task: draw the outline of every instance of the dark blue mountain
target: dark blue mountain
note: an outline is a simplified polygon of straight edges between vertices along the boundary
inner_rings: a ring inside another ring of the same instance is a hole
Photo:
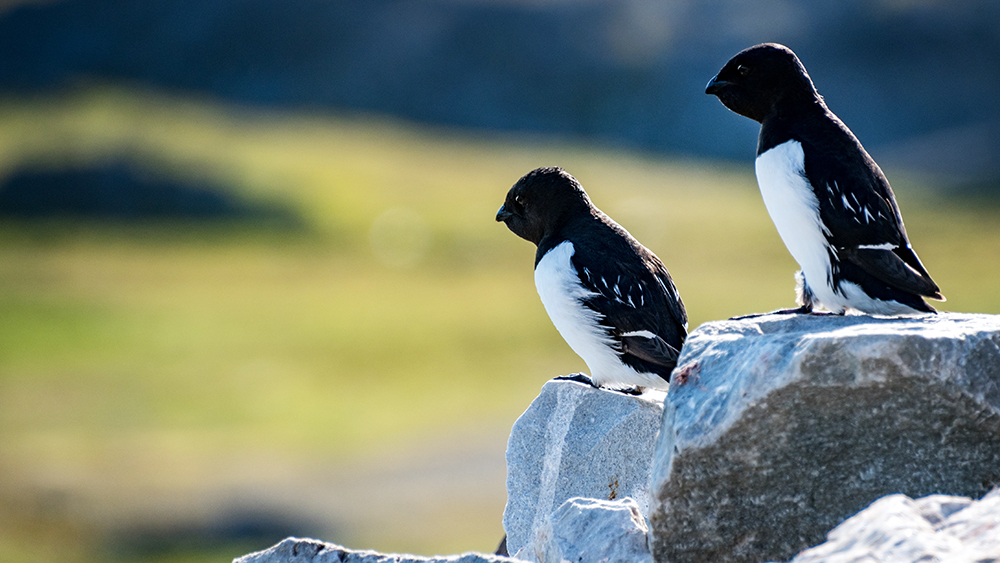
[[[782,0],[748,3],[736,0],[676,1],[383,0],[66,0],[21,5],[0,15],[0,94],[33,93],[92,81],[133,83],[206,94],[241,103],[347,112],[377,112],[428,123],[563,135],[598,143],[693,155],[749,158],[754,153],[755,124],[731,114],[703,92],[705,83],[737,50],[765,40],[786,43],[800,55],[827,101],[869,148],[910,142],[949,131],[982,131],[987,137],[965,141],[995,156],[1000,109],[996,88],[1000,74],[1000,4],[994,0],[797,2]],[[968,171],[984,165],[1000,176],[1000,157],[960,167]]]

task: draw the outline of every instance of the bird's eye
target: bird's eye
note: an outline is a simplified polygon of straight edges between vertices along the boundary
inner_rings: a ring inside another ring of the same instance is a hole
[[[524,206],[523,198],[519,195],[514,197],[516,203],[522,207]]]
[[[736,71],[741,77],[745,77],[750,73],[750,69],[748,66],[742,65],[738,65]]]

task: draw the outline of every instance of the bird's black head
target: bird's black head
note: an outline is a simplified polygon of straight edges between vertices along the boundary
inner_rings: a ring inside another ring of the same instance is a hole
[[[563,169],[556,167],[536,169],[523,176],[508,192],[504,203],[496,215],[497,222],[504,222],[513,233],[537,245],[547,235],[555,232],[563,226],[571,216],[588,216],[592,207],[589,198],[578,181]]]
[[[754,46],[742,51],[728,61],[706,87],[706,94],[716,95],[725,106],[734,112],[759,122],[784,104],[805,103],[814,103],[820,99],[806,70],[795,54],[783,45],[768,43]]]

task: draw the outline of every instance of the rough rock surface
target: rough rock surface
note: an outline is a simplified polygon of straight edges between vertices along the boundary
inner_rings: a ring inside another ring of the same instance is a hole
[[[893,319],[859,316],[770,315],[752,319],[709,323],[698,328],[687,339],[667,398],[652,477],[650,526],[652,553],[658,562],[787,560],[803,549],[822,542],[827,532],[877,499],[897,492],[915,498],[939,493],[980,498],[1000,482],[1000,316],[941,314],[912,318]]]
[[[539,563],[561,563],[565,561],[576,563],[605,563],[609,562],[652,563],[652,557],[648,545],[648,529],[644,518],[634,500],[629,498],[612,501],[581,498],[573,498],[568,500],[551,515],[539,529],[533,545],[523,549],[517,554],[517,558]]]
[[[965,497],[934,495],[916,500],[900,494],[882,498],[863,511],[847,520],[829,533],[827,542],[803,552],[793,559],[791,563],[850,563],[862,561],[875,561],[887,563],[913,563],[926,561],[973,562],[1000,561],[1000,488],[977,502]]]
[[[341,546],[312,539],[304,539],[289,537],[266,550],[249,554],[235,559],[233,563],[522,563],[512,558],[471,552],[460,555],[440,556],[431,558],[405,554],[387,554],[366,550],[361,551],[348,549]]]
[[[551,514],[568,499],[575,497],[612,500],[627,497],[634,499],[643,515],[647,513],[649,501],[648,487],[656,439],[662,417],[663,392],[650,391],[640,396],[631,396],[619,392],[595,388],[572,381],[554,380],[546,383],[540,393],[513,426],[506,453],[508,499],[503,518],[509,553],[514,554],[534,541],[537,531]]]

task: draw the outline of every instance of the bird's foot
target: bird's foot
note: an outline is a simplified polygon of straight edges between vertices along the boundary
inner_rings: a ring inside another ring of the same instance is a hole
[[[787,309],[781,309],[773,311],[732,317],[728,320],[742,320],[756,318],[771,315],[794,314],[808,314],[812,313],[812,309],[804,306],[802,307]]]
[[[632,396],[639,396],[644,392],[644,388],[639,386],[635,386],[624,388],[607,388],[597,385],[593,381],[588,375],[581,372],[573,374],[554,377],[553,380],[564,381],[572,381],[587,385],[593,388],[619,392]]]
[[[806,314],[816,316],[843,316],[845,312],[834,313],[826,311],[815,311],[809,306],[802,306],[797,308],[781,309],[764,313],[759,313],[734,317],[732,317],[728,320],[742,320],[756,318],[764,316],[773,315],[800,314]]]
[[[553,378],[553,380],[566,381],[573,381],[587,385],[593,387],[598,388],[587,374],[581,373],[577,373],[568,375],[564,375]]]

